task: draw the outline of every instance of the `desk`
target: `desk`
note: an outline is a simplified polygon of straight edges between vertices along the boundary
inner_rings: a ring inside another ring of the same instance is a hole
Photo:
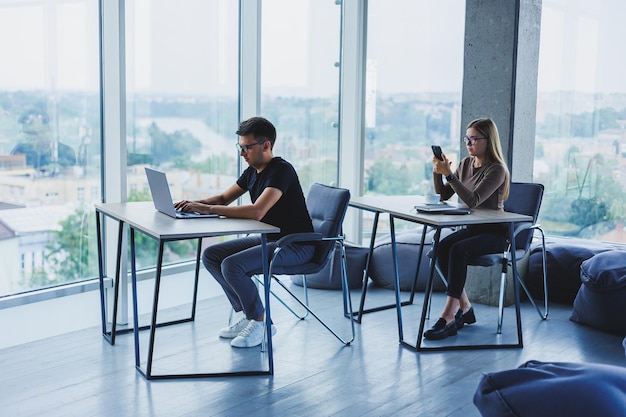
[[[515,222],[532,222],[532,216],[513,213],[482,209],[473,209],[470,215],[427,214],[416,212],[413,208],[415,204],[421,203],[421,197],[411,196],[365,196],[361,197],[353,197],[350,202],[350,206],[375,213],[374,222],[370,244],[370,255],[367,262],[371,257],[379,215],[386,212],[389,216],[395,279],[395,291],[399,338],[401,345],[418,351],[434,350],[479,349],[523,347],[522,339],[519,294],[519,282],[514,277],[514,287],[518,343],[512,344],[464,345],[425,347],[421,345],[433,282],[435,267],[435,259],[431,264],[429,277],[424,294],[424,300],[416,345],[405,342],[403,333],[402,306],[408,304],[402,302],[400,298],[400,287],[396,247],[394,219],[399,219],[424,225],[421,242],[417,271],[419,272],[427,226],[436,229],[433,241],[433,252],[435,254],[442,228],[468,225],[502,223],[509,223],[512,236]],[[512,239],[512,260],[513,276],[517,278],[514,239]],[[409,302],[412,303],[415,286],[414,282]],[[361,307],[363,306],[364,292],[362,293]],[[364,291],[367,277],[364,277]]]
[[[269,304],[268,265],[267,259],[266,234],[280,232],[279,228],[257,221],[245,219],[217,218],[191,219],[175,219],[156,211],[152,202],[135,202],[131,203],[119,203],[95,204],[98,246],[102,323],[103,335],[110,343],[114,344],[120,270],[120,264],[122,245],[123,227],[126,223],[130,230],[131,268],[133,308],[133,327],[135,346],[135,368],[147,379],[163,379],[186,378],[238,375],[273,375],[272,339],[270,330],[271,320]],[[262,235],[262,251],[264,272],[268,362],[268,370],[219,373],[203,373],[156,375],[152,374],[152,365],[155,331],[157,327],[194,320],[199,268],[199,261],[201,253],[201,239],[207,237],[250,233]],[[188,239],[198,239],[193,305],[191,318],[156,324],[163,256],[164,242]],[[136,265],[135,259],[135,231],[138,231],[158,241],[158,251],[151,325],[140,328],[138,324]],[[106,319],[104,289],[104,273],[101,222],[101,216],[106,216],[118,222],[118,242],[116,264],[112,331],[109,338],[106,326]],[[140,359],[139,330],[150,329],[150,335],[146,370],[142,369]]]

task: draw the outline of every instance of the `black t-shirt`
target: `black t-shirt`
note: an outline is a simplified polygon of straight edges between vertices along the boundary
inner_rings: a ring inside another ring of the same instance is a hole
[[[292,165],[280,157],[274,157],[269,163],[264,170],[259,173],[253,167],[248,167],[237,181],[238,185],[249,192],[253,204],[267,187],[279,189],[283,194],[278,201],[261,220],[264,222],[280,228],[280,234],[268,234],[268,240],[276,240],[283,236],[293,233],[313,232],[312,222],[306,207],[305,198],[296,172]]]

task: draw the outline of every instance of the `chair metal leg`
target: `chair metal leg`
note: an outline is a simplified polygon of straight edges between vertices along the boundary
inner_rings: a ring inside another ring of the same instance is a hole
[[[517,274],[517,279],[522,289],[542,320],[546,320],[548,316],[549,310],[548,294],[547,271],[545,241],[545,236],[543,230],[538,226],[534,226],[533,229],[537,230],[541,233],[542,245],[542,271],[544,295],[544,310],[542,311],[532,296],[530,291],[521,277]],[[507,261],[507,265],[503,265],[503,269],[501,281],[500,292],[498,327],[498,334],[501,334],[504,301],[504,297],[506,286],[506,276],[507,272],[505,268],[509,265]]]
[[[539,230],[541,234],[542,240],[542,270],[543,278],[544,300],[544,310],[542,311],[532,296],[528,288],[524,282],[518,274],[517,278],[519,283],[530,302],[534,307],[542,320],[546,320],[548,316],[549,311],[548,292],[546,255],[545,242],[545,236],[542,229],[537,226],[533,229]]]
[[[306,297],[304,302],[298,297],[282,282],[272,275],[272,265],[270,262],[270,276],[298,303],[319,322],[336,338],[345,345],[349,345],[354,340],[355,336],[354,320],[350,319],[351,331],[351,339],[343,338],[338,334],[321,318],[314,312],[308,304],[308,294]],[[353,317],[352,305],[347,276],[345,248],[342,242],[340,240],[341,260],[342,290],[343,304],[344,310],[348,310],[349,317]]]
[[[342,294],[344,313],[349,313],[348,317],[353,317],[353,312],[350,289],[348,280],[347,275],[347,257],[345,247],[342,241],[340,245],[341,251],[341,255],[342,285]],[[343,343],[347,345],[351,343],[355,338],[355,331],[354,320],[350,319],[351,329],[351,339],[346,343],[344,340]]]
[[[549,312],[548,295],[547,270],[547,260],[546,255],[545,240],[545,236],[543,231],[538,225],[533,228],[541,233],[542,243],[542,268],[543,278],[544,300],[544,309],[543,313],[531,296],[530,292],[523,281],[519,279],[520,284],[525,292],[531,303],[535,308],[542,320],[546,320]]]
[[[350,320],[351,325],[352,335],[350,339],[345,339],[340,336],[323,320],[307,305],[302,301],[280,281],[276,280],[277,283],[287,292],[320,323],[336,338],[345,345],[349,345],[353,341],[355,337],[354,320]],[[350,295],[347,286],[347,278],[346,278],[344,287],[342,291],[344,299],[344,302],[346,302],[350,305],[349,310],[350,314],[352,311],[351,304],[349,301],[345,301],[346,299],[350,300]]]
[[[502,265],[501,280],[500,284],[499,303],[498,319],[497,328],[497,334],[502,334],[502,327],[504,310],[504,306],[506,287],[507,274],[508,264],[507,252],[503,253]]]
[[[286,308],[293,315],[300,320],[304,320],[310,313],[305,309],[305,311],[302,315],[297,312],[286,303],[280,296],[270,289],[270,294]],[[303,287],[305,302],[308,306],[309,301],[308,300],[308,289],[306,285],[306,277],[303,277]],[[278,282],[283,288],[284,286],[276,276],[271,277]],[[263,285],[263,283],[259,280],[258,276],[255,276],[255,280],[256,280],[258,284]]]
[[[536,228],[541,232],[542,242],[542,270],[543,274],[544,296],[544,313],[542,316],[543,319],[547,319],[549,313],[548,296],[547,268],[547,262],[545,240],[545,236],[543,230],[539,227]]]

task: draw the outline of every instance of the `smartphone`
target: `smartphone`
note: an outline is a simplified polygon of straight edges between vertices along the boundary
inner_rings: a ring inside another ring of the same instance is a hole
[[[434,155],[437,159],[442,160],[443,160],[441,147],[436,145],[432,145],[431,147]]]

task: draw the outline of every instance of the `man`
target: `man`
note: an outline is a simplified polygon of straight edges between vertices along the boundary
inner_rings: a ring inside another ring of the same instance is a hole
[[[280,237],[297,232],[313,232],[313,227],[305,202],[305,198],[297,175],[292,165],[280,157],[274,157],[273,148],[276,137],[276,130],[272,123],[261,117],[253,117],[240,123],[236,133],[239,137],[238,147],[240,154],[249,166],[234,184],[220,194],[198,201],[182,201],[175,204],[178,209],[203,213],[213,213],[229,217],[259,220],[280,228],[280,233],[268,235],[268,253],[272,253]],[[250,277],[263,272],[260,236],[249,236],[209,246],[203,253],[202,260],[204,265],[222,287],[233,308],[239,317],[228,327],[220,330],[220,337],[232,339],[231,347],[251,347],[260,345],[264,335],[264,308],[256,286]],[[295,244],[279,252],[275,265],[299,265],[312,259],[315,245]],[[230,204],[246,192],[250,193],[252,204],[238,206]],[[272,324],[272,335],[277,331]]]

